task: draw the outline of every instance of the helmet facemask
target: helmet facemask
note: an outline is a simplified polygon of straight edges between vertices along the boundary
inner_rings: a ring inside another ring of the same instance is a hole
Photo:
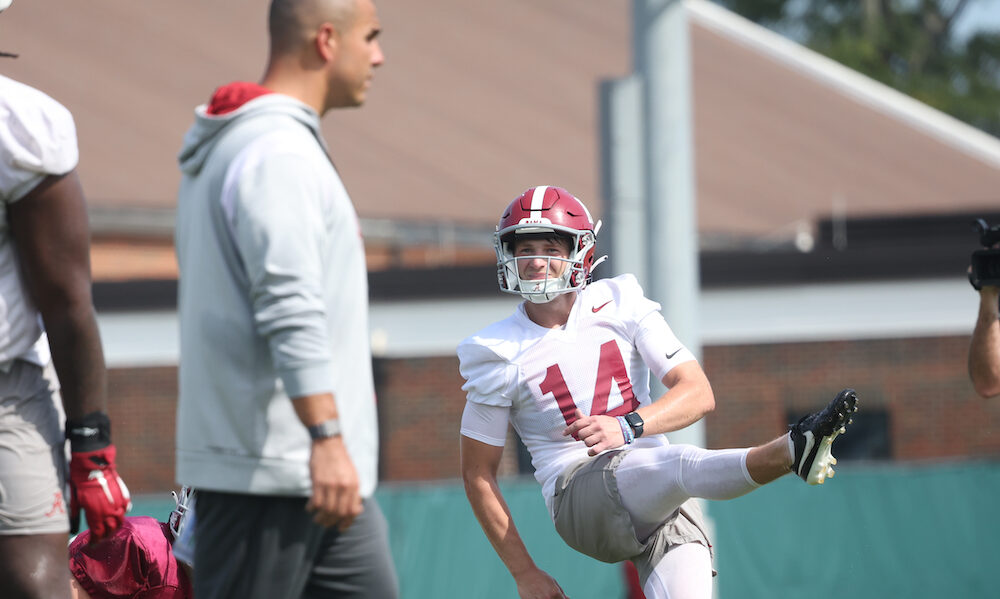
[[[495,237],[495,247],[498,263],[498,280],[501,291],[516,294],[533,303],[547,303],[562,294],[582,289],[590,282],[595,240],[594,231],[568,230],[558,226],[542,228],[535,226],[517,226],[504,231],[498,231]],[[527,238],[556,239],[569,247],[568,255],[564,257],[545,255],[515,255],[514,248],[516,241]],[[521,279],[518,267],[518,260],[544,260],[546,274],[560,270],[556,263],[562,263],[562,271],[558,276],[541,279]]]
[[[178,538],[186,525],[188,524],[188,518],[189,510],[193,503],[194,490],[188,486],[183,486],[180,493],[172,491],[171,494],[176,504],[175,509],[168,515],[168,525],[174,539]]]

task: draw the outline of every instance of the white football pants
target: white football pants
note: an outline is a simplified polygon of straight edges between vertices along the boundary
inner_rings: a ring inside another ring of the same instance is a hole
[[[741,496],[759,487],[750,476],[746,466],[747,449],[708,450],[688,445],[668,445],[660,447],[636,449],[630,452],[622,459],[616,474],[623,505],[630,515],[638,539],[644,540],[661,525],[684,502],[692,497],[714,500],[726,500]],[[712,565],[709,550],[696,542],[671,548],[657,565],[644,586],[647,599],[712,599]]]

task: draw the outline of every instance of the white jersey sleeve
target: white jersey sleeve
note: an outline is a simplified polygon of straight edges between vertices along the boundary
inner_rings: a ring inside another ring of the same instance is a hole
[[[42,92],[0,75],[0,199],[5,203],[14,202],[22,198],[47,176],[67,174],[77,166],[78,154],[76,131],[72,116],[66,108]]]
[[[503,447],[506,442],[506,434],[508,429],[510,408],[470,402],[466,402],[463,414],[460,433],[464,436],[498,447]]]
[[[516,393],[517,367],[489,348],[490,341],[474,335],[461,343],[457,349],[460,365],[460,373],[467,380],[462,389],[467,393],[467,402],[463,413],[461,435],[492,445],[501,447],[505,444],[511,408]]]
[[[469,402],[500,407],[510,407],[514,398],[516,381],[517,366],[504,359],[474,338],[470,338],[459,345],[457,351],[460,363],[460,373],[466,381],[462,388],[466,393]]]
[[[640,329],[636,339],[636,345],[645,363],[657,380],[662,380],[667,373],[674,367],[685,362],[696,360],[695,356],[683,345],[673,332],[660,313],[656,312],[648,315],[639,323]]]
[[[638,351],[646,365],[657,380],[661,380],[673,367],[684,362],[695,360],[695,356],[681,343],[664,319],[660,311],[660,304],[646,297],[636,278],[631,273],[612,278],[607,284],[615,291],[613,296],[617,304],[617,315],[626,325]]]

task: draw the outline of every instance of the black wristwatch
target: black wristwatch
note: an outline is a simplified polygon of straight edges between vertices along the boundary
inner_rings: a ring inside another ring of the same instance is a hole
[[[624,417],[626,421],[630,426],[633,432],[635,438],[639,438],[643,434],[644,422],[641,416],[637,412],[633,411],[625,415]]]
[[[341,433],[341,428],[339,420],[335,418],[307,427],[312,440],[320,440],[340,435]]]

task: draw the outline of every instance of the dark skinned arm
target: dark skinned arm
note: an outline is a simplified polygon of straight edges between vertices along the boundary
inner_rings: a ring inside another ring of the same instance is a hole
[[[76,170],[63,175],[47,177],[21,200],[8,205],[8,217],[28,294],[41,314],[47,333],[54,366],[59,379],[64,407],[68,420],[75,420],[94,412],[106,410],[107,382],[104,358],[92,300],[89,250],[90,238],[85,198]]]

